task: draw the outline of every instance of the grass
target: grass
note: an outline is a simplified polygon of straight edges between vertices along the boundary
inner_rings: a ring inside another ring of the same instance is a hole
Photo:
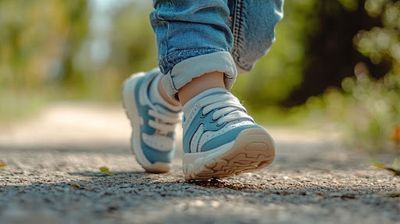
[[[365,75],[362,75],[355,78],[348,78],[344,80],[342,84],[344,91],[333,89],[328,90],[323,96],[310,98],[306,104],[298,109],[299,112],[306,114],[305,118],[310,122],[316,121],[320,123],[333,123],[343,135],[343,141],[350,147],[373,153],[386,152],[384,151],[400,152],[400,75],[388,75],[384,78],[380,80],[375,80]]]

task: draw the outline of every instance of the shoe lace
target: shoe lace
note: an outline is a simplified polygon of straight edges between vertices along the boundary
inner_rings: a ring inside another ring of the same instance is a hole
[[[254,122],[253,118],[248,115],[246,110],[241,104],[239,100],[234,96],[228,93],[221,95],[220,94],[216,95],[207,96],[198,101],[199,106],[203,108],[202,112],[203,116],[214,110],[216,111],[212,114],[212,119],[219,125],[233,121],[244,120],[249,120]]]
[[[149,120],[149,126],[157,130],[158,135],[162,135],[166,136],[169,133],[174,131],[177,123],[181,120],[179,114],[175,115],[167,115],[159,112],[153,109],[149,109],[149,115],[155,118],[153,119],[155,120]]]

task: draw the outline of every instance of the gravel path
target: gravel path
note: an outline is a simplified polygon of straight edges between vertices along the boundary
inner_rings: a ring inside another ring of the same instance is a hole
[[[0,126],[0,160],[7,164],[0,172],[0,223],[181,223],[356,223],[369,224],[400,223],[400,198],[389,194],[400,191],[400,178],[385,172],[370,168],[370,158],[354,151],[345,150],[338,144],[335,136],[330,134],[330,130],[319,131],[315,130],[302,131],[285,128],[271,128],[271,132],[278,144],[277,158],[272,166],[261,172],[254,174],[245,174],[227,179],[204,182],[185,182],[180,168],[180,159],[176,159],[171,173],[167,175],[146,174],[136,163],[129,149],[129,126],[121,110],[100,108],[95,106],[62,104],[50,108],[39,117],[13,126]],[[107,166],[114,175],[108,176],[98,171],[101,166]]]

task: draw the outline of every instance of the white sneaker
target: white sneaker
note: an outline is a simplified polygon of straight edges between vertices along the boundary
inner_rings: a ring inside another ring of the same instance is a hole
[[[131,122],[132,130],[131,143],[132,149],[138,162],[146,171],[154,173],[164,173],[170,171],[170,165],[175,153],[175,127],[180,121],[180,113],[175,111],[170,110],[164,106],[151,101],[149,96],[150,86],[153,81],[159,79],[162,75],[158,69],[145,73],[141,73],[133,75],[124,82],[123,89],[123,104],[127,115]]]
[[[271,164],[275,155],[274,143],[272,138],[264,128],[254,123],[254,121],[247,113],[244,107],[240,104],[239,100],[226,90],[222,88],[215,88],[203,92],[192,99],[184,105],[183,110],[184,114],[183,127],[183,147],[184,151],[183,166],[184,175],[186,179],[204,179],[225,177],[235,175],[240,173],[258,170]]]

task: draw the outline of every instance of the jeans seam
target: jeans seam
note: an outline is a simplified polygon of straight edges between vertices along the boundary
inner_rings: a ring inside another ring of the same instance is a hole
[[[163,60],[165,60],[165,63],[168,64],[169,64],[168,57],[169,51],[168,53],[169,46],[168,42],[170,30],[170,26],[168,22],[166,22],[167,29],[166,33],[166,37],[164,41],[166,51],[165,52],[165,56],[164,54]]]
[[[243,0],[235,0],[234,11],[233,16],[234,14],[233,23],[233,27],[232,31],[234,38],[234,46],[232,51],[232,55],[234,58],[239,67],[240,67],[245,70],[249,70],[247,65],[244,65],[241,63],[239,50],[243,48],[242,43],[243,42],[242,31],[244,24],[244,20],[243,16],[244,6]]]
[[[238,23],[239,15],[240,13],[238,8],[240,8],[239,5],[240,0],[235,0],[233,11],[234,11],[233,14],[232,29],[232,33],[234,37],[234,41],[233,46],[234,44],[233,50],[233,54],[237,47],[238,35],[239,31],[239,27],[237,23]]]
[[[157,12],[156,11],[155,16],[157,19],[157,20],[166,25],[166,31],[167,29],[165,36],[165,40],[164,38],[161,42],[161,44],[163,44],[165,48],[166,49],[164,54],[162,56],[161,54],[160,64],[159,62],[160,66],[161,64],[160,69],[164,72],[161,68],[165,66],[163,65],[169,65],[170,63],[168,60],[168,51],[169,47],[168,42],[170,29],[170,25],[168,21],[162,18],[159,14],[159,12]],[[172,5],[172,2],[171,3]]]

